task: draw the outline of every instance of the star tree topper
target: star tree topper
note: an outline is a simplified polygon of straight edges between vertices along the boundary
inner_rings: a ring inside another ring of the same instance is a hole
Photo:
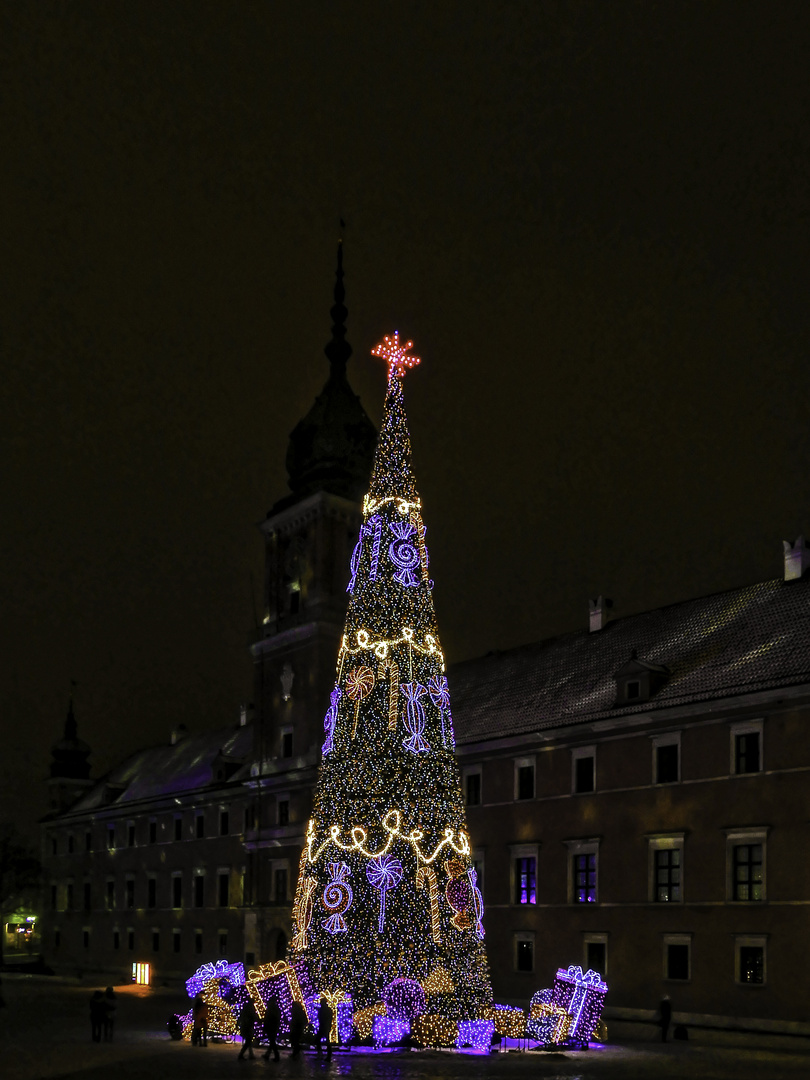
[[[400,345],[398,332],[396,329],[391,336],[385,336],[382,341],[373,348],[370,355],[382,358],[389,364],[389,381],[392,377],[403,378],[407,370],[421,363],[420,357],[406,355],[413,346],[413,341],[408,341]]]

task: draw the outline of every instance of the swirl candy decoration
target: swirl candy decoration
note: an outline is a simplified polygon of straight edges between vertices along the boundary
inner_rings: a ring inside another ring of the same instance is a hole
[[[445,731],[445,712],[453,725],[450,714],[450,699],[447,680],[445,676],[434,676],[428,680],[428,690],[432,702],[440,710],[442,745],[447,746]],[[452,748],[455,744],[451,725],[450,744]]]
[[[325,756],[334,749],[333,739],[335,727],[338,717],[338,703],[342,693],[341,689],[336,684],[330,695],[330,707],[327,712],[324,719],[324,729],[326,738],[322,746],[322,754]]]
[[[322,898],[323,907],[332,914],[322,924],[327,931],[332,934],[347,931],[347,925],[342,916],[352,904],[353,892],[347,881],[351,871],[345,862],[332,862],[327,867],[331,880],[325,887]]]
[[[380,891],[380,913],[378,925],[379,932],[383,933],[385,913],[385,902],[386,892],[399,884],[403,876],[403,867],[399,860],[389,855],[384,855],[368,861],[366,872],[369,883]]]
[[[454,913],[452,920],[453,925],[460,930],[467,930],[476,924],[476,917],[475,900],[471,883],[464,864],[460,859],[450,858],[445,864],[448,880],[445,886],[445,896]]]
[[[425,711],[420,699],[427,693],[426,687],[418,683],[406,683],[401,685],[401,690],[405,693],[407,701],[406,705],[405,724],[407,729],[410,733],[410,738],[403,740],[403,744],[406,749],[414,753],[428,751],[430,747],[423,737],[425,722]]]
[[[413,571],[420,565],[420,557],[418,549],[410,542],[410,538],[418,531],[410,521],[396,521],[389,524],[389,528],[396,538],[389,545],[389,557],[397,568],[393,578],[405,587],[414,587],[418,585],[418,580]]]
[[[352,739],[356,736],[359,714],[359,709],[361,701],[370,694],[375,682],[375,676],[373,671],[369,666],[361,665],[348,673],[346,679],[346,695],[355,702],[355,710],[354,723],[352,731]]]

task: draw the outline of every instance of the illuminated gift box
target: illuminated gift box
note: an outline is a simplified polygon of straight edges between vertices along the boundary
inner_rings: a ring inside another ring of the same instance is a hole
[[[602,980],[598,972],[590,970],[583,974],[581,967],[572,965],[567,969],[559,969],[556,974],[551,1003],[555,1007],[564,1009],[571,1017],[571,1023],[567,1037],[585,1042],[590,1039],[601,1017],[608,986]]]
[[[503,1005],[494,1005],[489,1016],[493,1020],[495,1032],[503,1037],[520,1039],[525,1035],[526,1023],[524,1011],[518,1007]]]
[[[233,987],[245,984],[245,974],[244,965],[240,962],[232,963],[226,960],[219,960],[214,963],[207,963],[201,966],[186,982],[186,987],[189,997],[194,998],[200,993],[206,983],[213,979],[227,978]]]
[[[371,1038],[373,1031],[374,1017],[387,1015],[387,1008],[383,1002],[379,1002],[353,1013],[353,1020],[354,1027],[362,1040],[367,1040]]]
[[[306,1002],[311,1000],[315,994],[306,963],[302,960],[297,960],[291,966],[283,962],[273,965],[265,965],[248,973],[248,985],[251,996],[257,1003],[257,1012],[263,1017],[268,1003],[271,998],[275,999],[279,1007],[281,1018],[280,1031],[286,1034],[289,1030],[293,1000],[297,1000],[307,1008]],[[270,969],[275,973],[263,978]],[[308,1019],[312,1019],[308,1009]]]
[[[379,1015],[374,1017],[373,1026],[373,1035],[375,1046],[389,1046],[400,1042],[410,1034],[411,1028],[410,1022],[406,1020],[399,1020]]]
[[[412,1033],[416,1041],[423,1046],[438,1047],[455,1045],[458,1035],[458,1026],[456,1021],[437,1014],[422,1014],[415,1019],[412,1026]]]
[[[553,1005],[549,1003],[532,1004],[531,1016],[526,1023],[526,1031],[530,1038],[534,1039],[545,1045],[559,1045],[565,1042],[568,1037],[572,1019],[565,1009]]]
[[[468,1045],[478,1052],[489,1052],[494,1031],[494,1021],[487,1019],[478,1019],[476,1020],[458,1022],[458,1034],[456,1046],[460,1049]]]

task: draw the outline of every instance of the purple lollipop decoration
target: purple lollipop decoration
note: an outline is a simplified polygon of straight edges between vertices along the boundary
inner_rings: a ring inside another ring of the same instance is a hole
[[[409,738],[403,741],[404,748],[414,753],[428,751],[430,747],[423,737],[425,725],[425,714],[421,699],[427,691],[425,686],[418,683],[413,682],[400,685],[406,697],[405,725],[410,734]]]
[[[428,689],[430,697],[433,703],[440,711],[442,744],[447,745],[445,733],[445,712],[452,725],[452,718],[450,714],[450,699],[447,680],[446,676],[432,676],[428,682]],[[450,740],[451,746],[455,745],[451,726]]]
[[[324,756],[331,752],[334,748],[333,739],[334,731],[338,717],[338,703],[342,693],[341,689],[336,685],[330,695],[330,707],[327,712],[324,719],[324,729],[326,738],[322,746],[322,753]]]
[[[384,927],[385,909],[385,899],[388,889],[396,887],[403,878],[403,867],[399,860],[389,855],[383,855],[370,860],[366,868],[366,872],[369,883],[380,891],[380,913],[378,927],[379,932],[382,933]]]

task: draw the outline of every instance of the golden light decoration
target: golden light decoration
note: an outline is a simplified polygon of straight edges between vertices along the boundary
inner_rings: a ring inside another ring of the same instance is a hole
[[[316,828],[314,819],[309,820],[307,832],[306,858],[309,863],[315,863],[332,843],[343,851],[350,852],[357,851],[369,859],[375,859],[388,853],[395,839],[400,839],[410,844],[419,862],[428,865],[434,861],[447,845],[459,855],[470,855],[470,844],[466,833],[460,832],[457,837],[453,829],[446,828],[442,839],[435,847],[431,855],[426,855],[422,850],[420,843],[425,834],[417,828],[406,834],[401,829],[401,811],[391,809],[383,818],[381,826],[388,836],[382,847],[374,851],[370,850],[365,846],[369,835],[362,826],[356,825],[351,830],[352,840],[347,843],[341,839],[341,827],[336,823],[329,828],[329,838],[313,850]]]
[[[373,1030],[373,1024],[375,1016],[387,1016],[387,1006],[382,1002],[378,1002],[374,1004],[358,1011],[354,1013],[353,1018],[354,1025],[362,1040],[366,1040],[371,1037]]]
[[[456,1041],[458,1032],[458,1022],[438,1014],[422,1014],[415,1019],[412,1025],[412,1037],[423,1046],[438,1047],[454,1046]]]
[[[355,702],[354,722],[352,732],[352,739],[356,736],[359,714],[360,703],[370,694],[374,686],[375,678],[373,670],[369,666],[361,665],[348,673],[346,677],[345,692],[348,697]]]
[[[408,341],[400,344],[398,330],[395,330],[391,336],[384,336],[383,341],[377,344],[371,351],[371,355],[383,359],[387,362],[389,370],[389,378],[403,378],[407,370],[417,365],[422,361],[418,356],[407,355],[409,350],[413,348],[413,341]]]
[[[426,993],[433,994],[439,994],[450,993],[455,989],[455,985],[449,971],[440,966],[434,969],[427,978],[423,981],[422,986]]]
[[[515,1039],[520,1039],[524,1037],[526,1030],[526,1018],[522,1009],[496,1005],[490,1010],[489,1018],[493,1020],[496,1032],[502,1036]]]
[[[441,943],[441,929],[438,893],[438,885],[435,871],[432,866],[421,866],[417,872],[416,883],[417,888],[428,888],[431,917],[431,930],[434,943]]]

